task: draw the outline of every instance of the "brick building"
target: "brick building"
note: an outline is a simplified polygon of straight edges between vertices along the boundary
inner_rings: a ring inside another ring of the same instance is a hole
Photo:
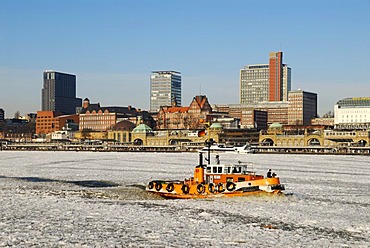
[[[125,120],[129,121],[135,124],[144,123],[150,126],[154,126],[154,120],[148,112],[140,110],[130,106],[126,107],[101,107],[99,103],[97,104],[90,104],[89,98],[86,98],[83,103],[83,107],[80,111],[79,117],[80,121],[79,130],[106,131],[111,129],[119,122]]]
[[[195,96],[189,106],[190,107],[180,107],[175,105],[171,106],[162,106],[158,114],[157,121],[157,125],[158,129],[196,129],[203,128],[205,123],[209,121],[208,115],[212,112],[212,108],[208,101],[207,97],[203,95],[198,95],[200,96]]]
[[[71,124],[72,123],[78,125],[79,121],[79,117],[77,114],[67,115],[62,115],[62,113],[55,111],[37,111],[36,124],[36,134],[40,135],[41,134],[49,134],[53,132],[53,131],[57,131],[61,130],[66,127],[67,127],[67,124]]]
[[[235,118],[240,119],[240,124],[242,128],[249,128],[257,126],[257,128],[261,129],[265,129],[267,126],[267,124],[278,122],[282,124],[288,124],[288,102],[279,101],[275,102],[262,102],[258,104],[240,104],[218,105],[212,105],[214,111],[228,113],[231,117]],[[267,119],[266,116],[266,112],[267,114]]]
[[[311,120],[317,117],[317,94],[315,93],[308,92],[301,90],[294,91],[290,91],[288,95],[289,102],[288,115],[288,125],[311,125]]]

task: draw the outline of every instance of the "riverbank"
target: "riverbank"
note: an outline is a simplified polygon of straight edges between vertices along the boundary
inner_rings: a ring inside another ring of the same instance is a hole
[[[13,143],[0,146],[0,150],[31,151],[84,151],[107,152],[198,152],[202,147],[171,146],[141,146],[117,144],[111,144],[101,143],[97,144],[83,143],[35,143]],[[349,155],[370,155],[370,147],[336,147],[338,148],[316,146],[302,147],[292,147],[264,146],[253,146],[250,153],[273,154],[316,154]]]

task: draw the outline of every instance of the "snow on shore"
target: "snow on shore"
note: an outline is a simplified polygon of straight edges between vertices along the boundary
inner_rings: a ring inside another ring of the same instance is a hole
[[[21,247],[170,247],[229,247],[370,247],[370,158],[365,156],[241,154],[221,154],[221,161],[226,162],[246,161],[255,163],[254,171],[265,174],[269,168],[276,172],[286,186],[288,195],[284,197],[246,197],[227,199],[197,200],[164,200],[147,193],[142,189],[151,179],[183,179],[192,175],[194,166],[198,161],[198,155],[194,153],[105,153],[83,152],[35,152],[1,151],[0,158],[0,247],[12,246]]]

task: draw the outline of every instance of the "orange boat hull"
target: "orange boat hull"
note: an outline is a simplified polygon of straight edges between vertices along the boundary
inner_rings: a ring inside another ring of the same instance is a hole
[[[196,199],[215,198],[236,197],[250,196],[257,195],[283,195],[282,191],[267,192],[263,191],[255,191],[251,192],[226,193],[208,194],[183,194],[155,192],[150,192],[152,193],[160,196],[167,199]]]
[[[170,181],[166,182],[162,181],[153,181],[149,183],[146,189],[149,192],[165,198],[174,199],[186,199],[209,198],[234,197],[247,196],[265,194],[269,195],[274,194],[274,195],[281,194],[284,189],[284,186],[280,184],[279,178],[266,178],[263,179],[237,183],[229,182],[225,184],[221,183],[215,184],[211,183],[207,184],[203,183],[193,183],[177,181]]]

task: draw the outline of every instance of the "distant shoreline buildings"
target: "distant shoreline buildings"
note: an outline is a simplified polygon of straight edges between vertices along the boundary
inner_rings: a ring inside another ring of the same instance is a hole
[[[24,118],[5,119],[5,110],[0,109],[0,139],[8,139],[20,141],[42,138],[57,139],[61,134],[64,139],[95,139],[139,145],[171,145],[196,142],[201,144],[208,138],[240,145],[246,142],[252,142],[270,146],[281,145],[319,146],[355,143],[364,146],[370,144],[370,137],[365,130],[370,129],[370,98],[366,97],[341,99],[334,107],[334,117],[318,118],[317,111],[318,97],[316,93],[300,90],[292,90],[291,68],[283,63],[283,51],[269,53],[269,64],[255,64],[246,66],[240,70],[240,102],[235,104],[211,104],[206,95],[196,95],[189,106],[182,106],[182,77],[180,72],[168,70],[152,71],[150,75],[150,110],[146,111],[129,106],[102,106],[98,103],[93,105],[87,97],[84,101],[76,96],[76,75],[48,70],[43,72],[42,104],[41,110]]]

